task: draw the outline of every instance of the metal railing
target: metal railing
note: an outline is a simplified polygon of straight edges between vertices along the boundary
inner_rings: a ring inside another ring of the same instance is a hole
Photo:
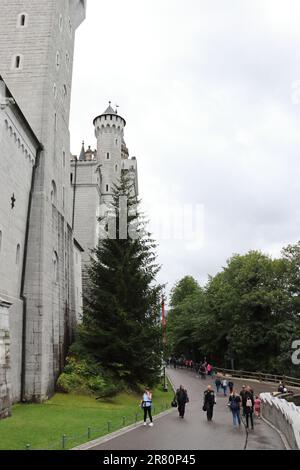
[[[131,415],[121,417],[120,421],[108,421],[100,427],[90,426],[75,434],[64,434],[58,439],[49,441],[43,445],[36,446],[29,443],[24,446],[23,449],[28,450],[69,450],[80,445],[104,436],[124,428],[131,425],[138,425],[143,419],[143,411],[140,410]],[[154,416],[170,409],[172,403],[163,403],[159,405],[153,406],[152,410],[153,416]]]
[[[284,382],[285,385],[292,387],[300,387],[300,378],[292,377],[284,375],[264,373],[265,372],[255,372],[249,371],[228,369],[220,367],[221,368],[215,367],[214,370],[214,375],[218,373],[225,377],[227,375],[235,378],[239,378],[243,379],[254,380],[261,382],[266,382],[275,383]],[[200,364],[194,363],[192,370],[198,374],[200,368]],[[187,367],[188,371],[192,369]]]

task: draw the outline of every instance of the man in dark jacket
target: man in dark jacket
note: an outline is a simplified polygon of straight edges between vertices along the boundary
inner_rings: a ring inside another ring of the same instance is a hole
[[[240,394],[242,402],[243,415],[245,418],[246,414],[246,397],[245,399],[246,391],[246,385],[243,385],[242,387],[242,391],[241,389]]]
[[[250,418],[251,426],[252,431],[254,428],[253,418],[254,404],[254,397],[252,389],[248,386],[246,387],[245,398],[245,405],[246,423],[246,427],[249,428],[249,420]]]
[[[185,410],[186,403],[189,401],[187,391],[182,384],[180,387],[176,392],[176,400],[178,404],[178,407],[179,417],[184,418]]]
[[[216,404],[214,391],[213,390],[211,386],[209,385],[204,393],[204,401],[203,410],[206,411],[207,415],[207,420],[210,421],[212,420],[213,416],[213,409],[215,404]]]

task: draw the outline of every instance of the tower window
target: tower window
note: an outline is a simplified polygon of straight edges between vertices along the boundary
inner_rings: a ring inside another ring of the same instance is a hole
[[[66,161],[66,154],[64,150],[63,152],[63,166],[65,169]]]
[[[12,69],[16,69],[19,70],[21,69],[23,65],[23,61],[22,56],[18,54],[18,55],[13,56],[12,65]]]
[[[63,28],[63,18],[61,14],[59,17],[59,28],[61,32]]]
[[[17,26],[19,28],[23,28],[27,26],[27,22],[28,16],[26,13],[22,13],[18,15]]]
[[[57,192],[56,185],[54,181],[54,179],[51,184],[51,200],[52,204],[54,204],[55,205],[57,201]]]
[[[53,256],[53,280],[56,284],[58,281],[58,256],[56,251],[54,251]]]
[[[62,200],[63,211],[65,208],[65,188],[63,187],[62,191],[62,195],[63,201]]]
[[[73,183],[73,173],[71,173],[70,176],[70,181],[72,185]]]
[[[66,65],[68,69],[70,65],[70,56],[68,52],[66,54]]]
[[[110,154],[111,153],[107,152],[106,157],[107,160],[111,159],[110,158]]]
[[[118,170],[118,165],[116,163],[115,168],[115,172],[119,171]]]
[[[20,244],[18,244],[16,250],[16,265],[19,265],[20,261],[20,250],[21,252]]]
[[[106,188],[106,192],[109,192],[109,185],[107,183]]]
[[[67,86],[65,85],[63,85],[63,101],[64,99],[64,102],[67,97],[68,92],[67,91]]]
[[[59,68],[60,64],[60,55],[59,51],[57,51],[56,56],[56,67]]]

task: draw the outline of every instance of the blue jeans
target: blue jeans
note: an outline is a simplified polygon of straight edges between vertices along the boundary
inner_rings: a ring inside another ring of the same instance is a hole
[[[227,385],[226,387],[222,386],[224,392],[224,396],[227,396],[227,392],[226,394],[227,390]]]
[[[239,409],[235,410],[232,410],[233,422],[233,424],[234,426],[239,425],[241,424],[240,411]]]

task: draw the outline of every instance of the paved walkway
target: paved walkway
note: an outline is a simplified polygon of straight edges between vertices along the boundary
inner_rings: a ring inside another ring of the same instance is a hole
[[[203,398],[203,392],[208,384],[212,383],[210,379],[202,380],[191,371],[168,369],[168,374],[176,388],[182,383],[188,390],[190,402],[187,406],[185,418],[180,419],[176,410],[166,416],[154,420],[154,427],[139,426],[133,430],[95,447],[91,450],[224,450],[257,450],[285,449],[277,432],[261,420],[255,420],[255,431],[249,431],[248,438],[244,426],[238,429],[232,427],[232,416],[226,405],[229,399],[218,395],[215,409],[213,422],[207,422],[205,414],[202,410]],[[274,390],[274,387],[256,383],[251,384],[256,392],[269,391]],[[243,382],[236,380],[237,389],[240,389]]]

